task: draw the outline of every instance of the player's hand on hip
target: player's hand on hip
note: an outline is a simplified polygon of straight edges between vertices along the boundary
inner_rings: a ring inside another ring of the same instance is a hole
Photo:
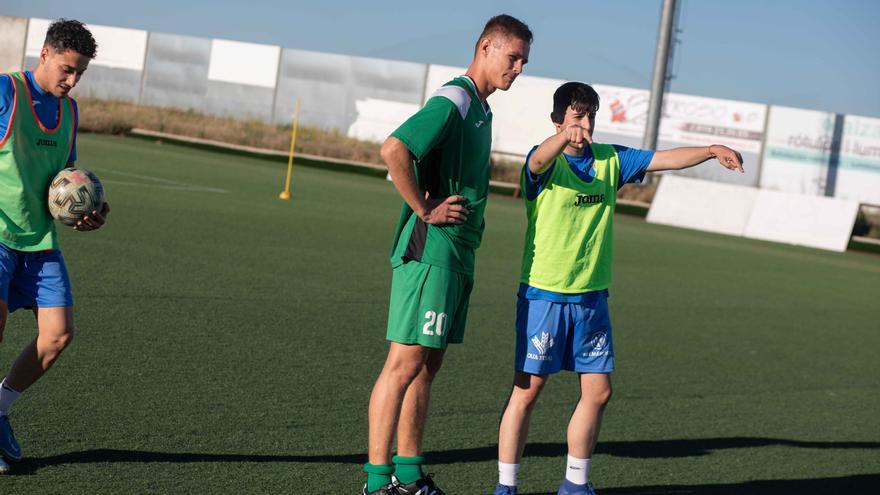
[[[709,152],[715,156],[721,165],[730,170],[737,170],[744,174],[744,170],[742,166],[743,160],[740,153],[723,145],[711,145],[709,148]]]
[[[106,223],[106,219],[110,210],[109,203],[104,202],[100,210],[94,210],[89,214],[86,215],[74,225],[74,229],[80,231],[89,231],[98,229]]]
[[[467,220],[467,215],[469,211],[466,207],[459,203],[468,201],[464,196],[456,195],[438,199],[431,198],[427,192],[426,194],[427,209],[422,218],[425,223],[437,225],[450,224],[460,224]]]
[[[578,124],[572,124],[565,129],[565,135],[568,140],[569,145],[577,149],[582,149],[587,144],[592,144],[592,139],[588,130],[580,125]]]

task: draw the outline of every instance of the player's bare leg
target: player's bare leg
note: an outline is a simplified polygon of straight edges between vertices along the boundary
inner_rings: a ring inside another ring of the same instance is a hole
[[[404,396],[397,429],[398,456],[417,456],[421,455],[422,440],[426,423],[430,394],[430,389],[433,381],[441,367],[445,350],[441,349],[430,349],[425,364],[419,373],[409,385]]]
[[[9,409],[18,396],[40,378],[52,365],[71,340],[73,335],[73,316],[72,307],[53,307],[34,310],[38,325],[38,336],[20,354],[0,386],[0,452],[6,459],[16,461],[21,459],[21,451],[10,424],[8,415]],[[5,329],[7,306],[3,301],[0,312],[3,316],[0,322],[0,331]]]
[[[498,453],[500,462],[510,464],[519,464],[527,438],[531,413],[541,391],[548,380],[549,375],[536,375],[517,371],[515,375],[512,389],[503,413],[499,429],[499,448]]]
[[[610,375],[606,373],[580,373],[581,396],[569,422],[567,434],[569,455],[582,459],[590,459],[597,443],[603,413],[612,393]]]
[[[8,413],[9,409],[14,401],[18,398],[19,394],[2,383],[0,383],[0,474],[5,474],[10,472],[10,467],[7,463],[4,458],[8,458],[12,460],[20,460],[21,456],[21,450],[16,439],[9,422]],[[8,306],[5,300],[0,300],[0,342],[2,342],[8,315]]]
[[[499,482],[494,491],[495,495],[507,495],[516,494],[519,465],[527,439],[532,411],[543,388],[549,379],[549,374],[539,375],[516,371],[514,377],[513,385],[502,415],[499,427],[498,456],[498,464]]]
[[[595,494],[589,482],[589,475],[592,463],[591,458],[596,446],[603,413],[606,406],[611,396],[611,382],[609,373],[580,373],[581,396],[569,422],[567,435],[568,445],[568,450],[566,474],[558,493],[563,494],[576,494],[591,495]]]
[[[18,356],[7,376],[5,382],[7,386],[19,392],[23,392],[47,372],[71,341],[74,333],[73,310],[72,306],[62,307],[39,308],[34,311],[38,325],[38,335]]]
[[[408,345],[392,342],[383,368],[373,388],[369,405],[369,463],[375,465],[385,465],[391,463],[391,449],[403,402],[407,389],[425,365],[431,349],[417,345]]]

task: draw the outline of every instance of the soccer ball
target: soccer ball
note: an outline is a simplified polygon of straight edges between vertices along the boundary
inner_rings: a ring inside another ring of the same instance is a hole
[[[104,188],[98,178],[91,172],[83,169],[73,168],[65,168],[54,177],[49,187],[48,202],[49,211],[55,219],[68,226],[73,226],[87,214],[99,209],[104,201]]]

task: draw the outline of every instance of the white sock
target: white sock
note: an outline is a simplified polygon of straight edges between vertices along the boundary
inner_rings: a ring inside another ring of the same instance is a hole
[[[568,455],[567,462],[566,479],[575,484],[581,485],[585,485],[588,481],[591,464],[591,459],[581,459]]]
[[[8,387],[5,378],[0,385],[0,416],[4,416],[8,415],[9,410],[14,402],[20,395],[20,393]]]
[[[498,461],[499,473],[499,483],[503,485],[514,487],[517,486],[517,477],[520,464],[510,464]]]

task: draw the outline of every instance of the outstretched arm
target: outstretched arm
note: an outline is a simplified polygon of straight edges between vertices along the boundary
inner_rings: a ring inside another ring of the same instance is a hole
[[[585,144],[591,144],[592,140],[589,131],[585,128],[577,124],[572,124],[557,134],[548,138],[538,146],[530,156],[528,166],[530,171],[535,175],[539,175],[546,171],[553,163],[556,158],[566,147],[570,146],[577,150],[583,149]]]
[[[404,143],[395,137],[391,136],[385,141],[379,153],[388,167],[389,173],[394,184],[399,193],[418,217],[428,224],[459,224],[467,219],[467,208],[457,203],[467,200],[464,196],[455,195],[444,198],[435,199],[429,198],[426,192],[422,192],[417,183],[413,167],[413,157],[409,150]]]
[[[721,165],[730,170],[737,170],[743,174],[742,159],[741,154],[723,145],[711,145],[707,147],[681,147],[668,150],[657,151],[647,169],[648,172],[655,172],[667,170],[680,170],[700,164],[712,158],[716,158]]]

